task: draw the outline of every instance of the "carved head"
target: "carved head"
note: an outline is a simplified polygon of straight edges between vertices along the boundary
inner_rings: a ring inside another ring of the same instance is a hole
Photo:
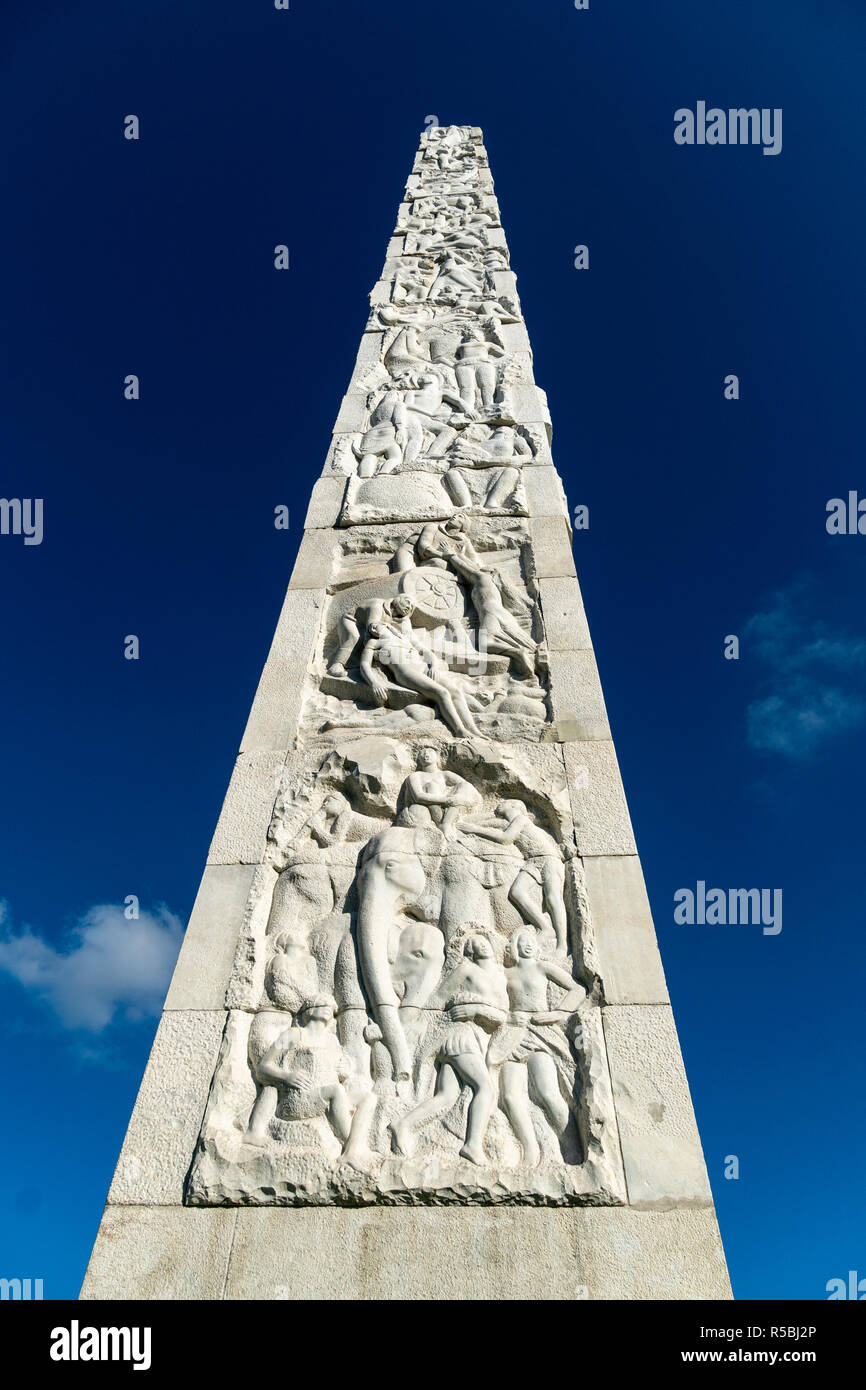
[[[466,937],[463,948],[464,956],[476,961],[494,958],[494,953],[491,944],[487,937],[478,933],[474,933]]]
[[[281,932],[274,941],[274,950],[276,954],[285,954],[301,952],[306,953],[308,949],[307,940],[303,933],[296,929]]]
[[[499,803],[495,808],[496,814],[508,818],[527,813],[526,807],[523,802],[517,799],[506,799]]]
[[[415,610],[415,605],[412,599],[407,594],[399,594],[391,602],[391,610],[394,615],[399,618],[409,617]]]
[[[314,1020],[328,1022],[336,1015],[336,1004],[332,996],[322,993],[311,997],[304,1002],[298,1012],[298,1018],[302,1025]]]
[[[512,935],[509,941],[510,953],[515,960],[524,959],[532,959],[538,955],[538,940],[535,930],[529,927],[519,927]]]
[[[333,816],[337,816],[349,809],[349,803],[346,797],[341,793],[336,791],[329,794],[323,803],[322,809],[326,815]]]

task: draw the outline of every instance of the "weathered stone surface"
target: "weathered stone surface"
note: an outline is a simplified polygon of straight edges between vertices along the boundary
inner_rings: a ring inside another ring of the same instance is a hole
[[[304,675],[295,662],[268,661],[264,667],[241,743],[241,753],[259,753],[268,750],[284,753],[292,745],[302,706],[304,683]]]
[[[324,587],[314,588],[289,588],[282,607],[267,660],[275,663],[294,664],[296,668],[295,682],[302,680],[314,652],[323,610],[327,601],[327,592]]]
[[[318,480],[314,485],[304,525],[306,529],[330,528],[336,525],[342,505],[346,485],[337,477],[326,477]]]
[[[290,588],[295,589],[308,589],[319,590],[325,588],[330,582],[334,559],[338,546],[338,541],[334,531],[314,530],[305,530],[290,581]]]
[[[576,651],[591,649],[592,645],[577,578],[544,578],[539,580],[538,585],[546,641],[551,651]]]
[[[506,1207],[416,1208],[377,1210],[313,1208],[284,1211],[240,1210],[225,1293],[227,1299],[262,1299],[358,1301],[555,1301],[627,1299],[665,1300],[728,1299],[731,1295],[714,1212],[684,1208],[660,1213],[608,1208],[539,1209]]]
[[[529,513],[533,518],[549,516],[565,518],[568,525],[570,514],[561,479],[555,467],[542,465],[527,471],[525,481]]]
[[[226,1017],[222,1010],[176,1010],[163,1013],[109,1193],[109,1204],[179,1205],[207,1090],[207,1082],[215,1064]]]
[[[630,1204],[635,1207],[664,1209],[671,1206],[712,1205],[712,1197],[670,1006],[662,1005],[614,1005],[604,1008],[604,1020]]]
[[[583,861],[586,889],[607,1002],[617,1004],[667,1004],[668,996],[640,862],[636,855],[600,856],[585,855]]]
[[[570,531],[566,520],[561,517],[534,517],[529,520],[534,572],[538,578],[552,578],[557,577],[576,578],[576,573],[572,551]]]
[[[237,1212],[226,1209],[201,1210],[179,1207],[107,1206],[79,1297],[83,1300],[220,1300],[223,1296]]]
[[[268,827],[281,778],[286,754],[265,750],[241,753],[237,758],[207,860],[208,864],[257,864],[261,859]]]
[[[212,865],[205,869],[185,934],[164,1007],[170,1010],[222,1010],[234,960],[245,907],[253,883],[254,869],[251,865]]]
[[[610,740],[610,731],[595,658],[591,649],[550,651],[549,672],[552,714],[560,740],[564,742],[579,740]]]
[[[636,851],[632,827],[613,744],[608,741],[563,741],[563,751],[575,825],[578,850],[581,855],[634,855]]]
[[[409,750],[385,738],[339,745],[279,800],[268,836],[270,848],[249,903],[229,995],[234,1007],[222,1045],[189,1189],[189,1200],[197,1203],[468,1202],[613,1203],[624,1199],[614,1112],[593,978],[595,958],[581,914],[581,888],[566,873],[561,845],[570,853],[571,821],[559,748],[452,750],[447,766],[434,745]],[[281,1100],[280,1079],[325,1046],[333,1053],[333,1085],[342,1076],[359,1118],[348,1135],[336,1129],[326,1107]],[[468,989],[490,1026],[480,1033],[449,1011]],[[415,911],[385,956],[389,921],[415,904]],[[447,1119],[461,1092],[444,1087],[446,1067],[465,1082],[460,1119]],[[490,1092],[482,1120],[478,1115],[473,1077]],[[267,1070],[280,1053],[286,1054],[274,1085]],[[330,1001],[320,1018],[305,1001]],[[377,1032],[371,1052],[368,1011]]]

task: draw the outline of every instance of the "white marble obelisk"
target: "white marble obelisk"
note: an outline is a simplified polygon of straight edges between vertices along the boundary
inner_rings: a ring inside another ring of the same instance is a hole
[[[84,1284],[83,1297],[234,1299],[656,1299],[730,1296],[714,1209],[571,553],[568,505],[551,459],[548,403],[538,385],[480,130],[453,126],[423,134],[321,478],[315,485],[298,558],[246,730]]]

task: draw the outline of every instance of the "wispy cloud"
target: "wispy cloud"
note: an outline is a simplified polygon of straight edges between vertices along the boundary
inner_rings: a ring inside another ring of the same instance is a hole
[[[802,579],[770,596],[765,606],[745,623],[744,639],[766,667],[763,692],[746,710],[747,740],[751,747],[797,760],[808,760],[827,740],[860,726],[866,719],[866,639],[835,631],[813,613],[816,601],[815,586],[809,579]]]
[[[132,1020],[159,1014],[183,934],[182,921],[163,905],[151,912],[142,910],[136,920],[127,920],[122,907],[106,903],[89,908],[70,934],[65,949],[59,949],[28,928],[15,933],[6,927],[9,911],[0,903],[0,969],[49,1005],[66,1028],[99,1034],[118,1016]]]

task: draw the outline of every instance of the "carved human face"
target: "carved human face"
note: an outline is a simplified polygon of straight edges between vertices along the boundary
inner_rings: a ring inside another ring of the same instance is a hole
[[[428,770],[433,769],[438,769],[439,765],[438,751],[432,747],[426,747],[419,750],[418,761],[418,765],[420,769]]]
[[[392,601],[392,610],[397,617],[402,618],[410,616],[414,610],[414,604],[408,596],[404,595],[400,595]]]
[[[464,954],[471,959],[479,961],[492,958],[493,954],[492,948],[486,937],[478,935],[467,938],[464,948]]]
[[[514,944],[516,952],[519,958],[527,959],[535,957],[537,953],[537,940],[534,932],[527,929],[518,933]]]
[[[300,1012],[301,1023],[306,1023],[314,1020],[328,1023],[335,1015],[336,1010],[333,1000],[321,997],[310,1000],[306,1003]]]
[[[341,800],[336,796],[328,796],[323,804],[323,810],[327,815],[336,816],[340,814],[343,808]]]

